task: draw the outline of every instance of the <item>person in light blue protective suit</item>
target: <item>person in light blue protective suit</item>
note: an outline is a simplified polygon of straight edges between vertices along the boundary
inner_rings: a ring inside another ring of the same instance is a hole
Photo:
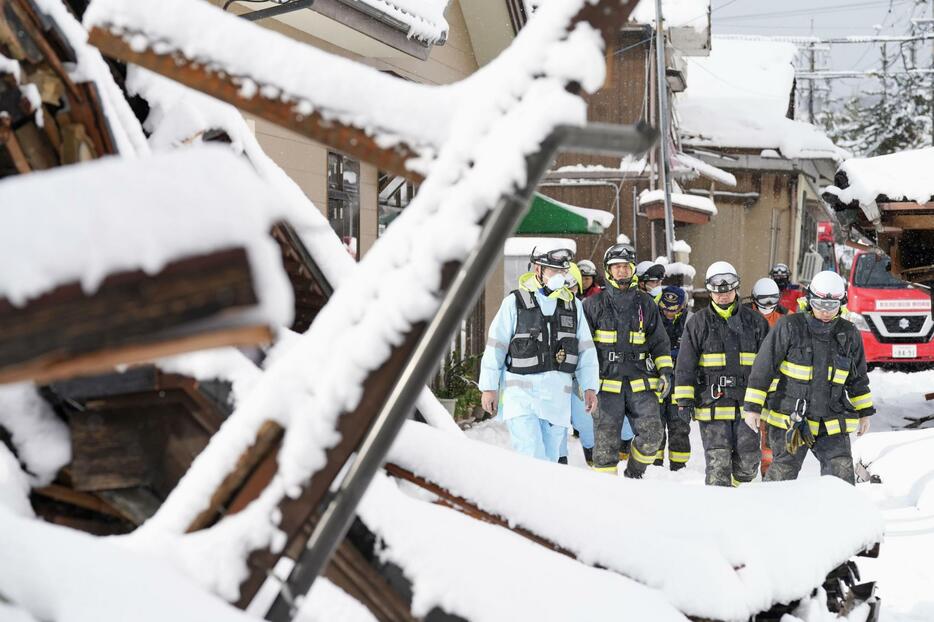
[[[592,466],[592,452],[594,443],[593,422],[591,415],[586,412],[583,392],[575,378],[573,382],[570,404],[571,412],[571,426],[579,437],[586,463]],[[578,300],[582,300],[581,292],[583,287],[581,271],[575,262],[571,262],[570,267],[565,279],[567,288]],[[568,434],[566,434],[560,448],[558,463],[568,464]]]
[[[520,287],[505,298],[490,327],[488,341],[481,361],[479,385],[483,410],[496,415],[501,374],[503,378],[502,414],[509,430],[513,448],[520,453],[555,462],[559,459],[560,448],[571,422],[569,404],[575,378],[583,391],[585,411],[591,414],[596,407],[599,372],[595,346],[581,306],[565,286],[565,278],[573,253],[566,248],[545,252],[534,250],[530,259],[532,271],[520,277]]]

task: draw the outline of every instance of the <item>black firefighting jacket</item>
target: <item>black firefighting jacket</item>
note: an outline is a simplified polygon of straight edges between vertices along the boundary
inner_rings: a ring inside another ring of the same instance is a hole
[[[679,406],[694,406],[697,421],[730,420],[737,418],[746,390],[747,380],[758,350],[769,332],[768,322],[757,312],[753,311],[736,301],[727,316],[725,312],[718,313],[713,304],[690,317],[683,333],[677,362],[673,395]]]
[[[786,429],[794,416],[807,418],[815,436],[822,426],[828,435],[855,431],[860,418],[874,413],[862,340],[858,330],[851,322],[839,317],[827,325],[821,326],[809,310],[780,318],[759,351],[749,379],[744,408],[753,412],[762,412],[766,423]]]

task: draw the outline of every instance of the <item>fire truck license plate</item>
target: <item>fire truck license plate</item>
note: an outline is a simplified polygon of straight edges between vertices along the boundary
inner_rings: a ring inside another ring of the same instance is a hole
[[[917,346],[913,344],[911,345],[892,345],[892,354],[893,358],[917,358]]]

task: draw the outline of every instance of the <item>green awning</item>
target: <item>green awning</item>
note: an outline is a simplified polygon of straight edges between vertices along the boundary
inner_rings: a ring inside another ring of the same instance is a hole
[[[607,227],[612,223],[613,215],[605,211],[578,207],[565,204],[536,192],[529,210],[515,233],[536,235],[551,234],[602,234]]]

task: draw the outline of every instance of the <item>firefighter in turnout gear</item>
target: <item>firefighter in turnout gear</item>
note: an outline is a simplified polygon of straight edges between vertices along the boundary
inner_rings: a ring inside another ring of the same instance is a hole
[[[740,280],[733,265],[719,260],[709,267],[706,274],[706,287],[711,293],[711,304],[688,319],[681,342],[677,363],[674,396],[679,405],[679,414],[686,422],[692,417],[699,423],[706,461],[706,481],[708,485],[729,486],[754,480],[759,467],[760,451],[758,430],[749,428],[741,417],[747,379],[757,353],[770,328],[760,314],[741,304],[737,296]]]
[[[753,287],[750,306],[763,315],[770,327],[774,327],[780,317],[788,314],[789,310],[780,304],[780,299],[781,293],[778,285],[770,278],[766,277],[758,280]]]
[[[755,361],[745,397],[745,416],[750,425],[757,424],[761,414],[768,425],[769,444],[773,451],[773,462],[765,477],[766,481],[790,480],[797,476],[809,448],[821,464],[821,475],[833,475],[853,484],[855,480],[849,433],[856,432],[861,435],[869,430],[869,418],[874,412],[862,340],[857,328],[840,315],[846,300],[846,284],[836,272],[824,271],[814,276],[806,291],[806,303],[803,311],[783,317],[767,338]]]
[[[664,466],[664,450],[667,443],[670,470],[676,471],[685,467],[690,457],[690,420],[684,421],[678,414],[678,405],[672,394],[661,403],[661,416],[664,428],[662,443],[656,456],[655,465]],[[671,355],[674,361],[677,361],[682,336],[686,323],[686,295],[682,288],[674,286],[665,286],[659,297],[658,305],[664,327],[669,338]]]
[[[533,251],[530,261],[532,271],[520,277],[520,287],[505,298],[490,327],[488,341],[481,361],[479,383],[482,409],[496,415],[501,377],[503,381],[502,413],[511,437],[511,444],[517,452],[552,461],[558,461],[560,448],[570,425],[570,409],[573,379],[579,384],[587,413],[592,413],[596,406],[599,380],[596,354],[593,341],[580,304],[566,287],[565,279],[573,252],[561,248],[545,252]]]
[[[584,301],[584,311],[588,324],[592,328],[600,367],[600,405],[594,417],[595,443],[593,457],[595,470],[615,473],[619,460],[620,438],[624,417],[629,417],[634,433],[624,477],[641,478],[647,468],[654,460],[662,439],[662,424],[659,412],[659,397],[667,397],[670,391],[673,367],[669,341],[654,301],[638,288],[634,273],[635,251],[629,244],[616,244],[605,252],[604,263],[607,288],[600,294]]]

